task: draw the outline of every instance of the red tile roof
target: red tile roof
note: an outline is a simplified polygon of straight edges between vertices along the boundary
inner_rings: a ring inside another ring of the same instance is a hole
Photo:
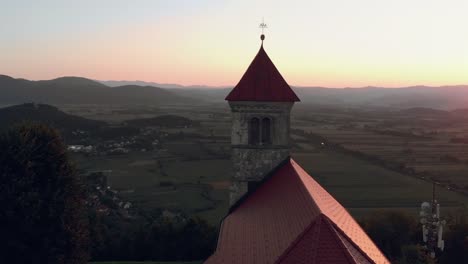
[[[341,233],[325,215],[321,214],[317,218],[308,228],[289,248],[275,263],[288,264],[311,263],[331,263],[354,264],[352,263],[369,264],[374,263],[367,255],[354,245],[352,241]]]
[[[248,193],[223,221],[221,228],[216,251],[205,263],[216,263],[318,263],[390,263],[346,210],[322,187],[296,163],[292,160],[288,160],[274,171],[254,192]]]
[[[239,82],[229,94],[226,98],[227,101],[260,101],[283,102],[291,102],[300,101],[298,97],[286,82],[266,53],[262,45],[258,53]]]

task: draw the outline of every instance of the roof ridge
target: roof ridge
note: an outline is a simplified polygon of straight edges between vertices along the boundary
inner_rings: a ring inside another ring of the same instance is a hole
[[[354,259],[353,257],[349,251],[345,246],[341,240],[336,233],[337,232],[338,232],[350,243],[371,263],[375,264],[375,261],[362,250],[347,234],[326,215],[324,214],[325,219],[329,226],[334,232],[332,232],[334,236],[338,243],[344,251],[348,259],[351,259],[354,263]]]
[[[305,172],[313,182],[317,184],[317,186],[324,190],[325,191],[339,204],[339,202],[329,193],[316,181],[296,162],[291,157],[291,163],[294,169],[294,171],[302,184],[301,185],[305,190],[308,195],[307,195],[313,203],[320,213],[326,215],[321,205],[320,205],[315,201],[317,200],[321,200],[321,197],[317,197],[313,196],[312,192],[309,191],[300,173],[299,173],[295,170],[298,168]]]
[[[363,249],[346,234],[338,225],[326,215],[324,216],[329,220],[335,231],[339,233],[350,243],[364,256],[365,256],[368,261],[372,263],[376,263]],[[382,254],[385,258],[387,261],[387,263],[390,263],[385,255],[382,252]],[[367,235],[367,233],[362,229],[360,225],[358,225],[365,234]]]
[[[322,225],[330,230],[336,242],[340,247],[343,252],[346,256],[350,263],[355,263],[356,261],[344,244],[340,238],[337,233],[338,232],[344,236],[346,240],[354,246],[365,258],[368,262],[375,264],[375,262],[356,244],[329,218],[326,214],[320,213],[304,230],[288,247],[278,258],[275,262],[275,264],[279,264],[286,259],[288,255],[295,247],[308,233],[312,229],[318,229],[318,233],[321,234]],[[314,248],[310,250],[314,250],[314,261],[311,263],[315,263],[315,259],[317,255],[318,251],[315,251],[320,243],[314,243]],[[316,235],[318,236],[314,236],[314,240],[320,239],[320,235]]]
[[[318,195],[313,196],[315,193],[311,192],[306,186],[306,182],[304,182],[303,174],[298,172],[297,170],[304,172],[315,186],[323,191],[340,207],[349,215],[350,221],[354,221],[354,227],[358,227],[359,231],[366,235],[368,239],[372,241],[367,234],[363,229],[351,215],[345,207],[335,199],[333,195],[332,195],[312,177],[296,162],[291,158],[291,162],[294,168],[295,173],[299,176],[302,186],[308,191],[306,191],[316,207],[320,213],[320,215],[324,215],[336,228],[342,234],[368,259],[370,259],[371,263],[375,263],[375,261],[345,232],[328,214],[329,214],[328,210],[324,210],[323,205],[316,202],[322,200],[322,197]],[[375,244],[374,245],[385,259],[389,263],[390,263],[386,257]]]
[[[285,250],[278,258],[275,262],[275,264],[279,264],[285,259],[288,254],[301,240],[308,232],[310,230],[313,228],[317,228],[318,227],[320,231],[320,226],[315,225],[319,222],[320,222],[321,216],[324,214],[319,214],[316,218],[312,220],[308,226],[303,231],[303,232],[298,235]],[[318,243],[315,243],[314,246],[318,248]],[[315,239],[319,239],[319,236],[316,236]],[[317,251],[315,251],[315,255],[314,258],[315,258]]]

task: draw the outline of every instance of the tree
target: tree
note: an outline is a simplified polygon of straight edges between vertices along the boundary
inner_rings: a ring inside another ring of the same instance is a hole
[[[0,263],[86,263],[88,257],[87,234],[87,218],[83,189],[73,167],[70,163],[66,154],[66,148],[57,131],[44,125],[26,125],[18,126],[0,134],[0,235]]]
[[[462,211],[456,216],[454,221],[448,225],[444,236],[445,244],[445,248],[443,252],[440,257],[440,263],[468,263],[468,220],[466,216],[466,212]]]
[[[424,247],[420,245],[406,245],[402,246],[402,258],[398,261],[392,263],[405,264],[435,264],[436,260],[430,258],[426,251]]]
[[[417,227],[416,219],[403,212],[395,210],[379,210],[371,214],[362,221],[363,228],[385,255],[392,260],[400,259],[404,257],[403,246],[415,244],[419,229]]]

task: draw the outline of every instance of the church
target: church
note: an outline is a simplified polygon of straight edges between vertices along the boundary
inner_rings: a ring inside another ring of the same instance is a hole
[[[376,263],[381,264],[390,263],[374,243],[342,205],[293,160],[290,155],[290,113],[294,103],[300,100],[284,79],[268,56],[263,47],[265,35],[261,34],[262,43],[260,49],[239,82],[226,98],[232,111],[232,131],[231,136],[233,171],[230,193],[230,208],[226,217],[222,220],[216,250],[204,263],[209,264],[259,264],[268,263],[315,264]]]

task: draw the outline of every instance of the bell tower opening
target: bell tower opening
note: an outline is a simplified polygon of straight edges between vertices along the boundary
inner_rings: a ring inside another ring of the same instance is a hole
[[[249,124],[248,131],[249,129],[249,144],[252,145],[258,145],[260,141],[260,122],[258,118],[256,117],[252,117],[254,118],[250,119]]]
[[[272,122],[270,117],[264,117],[262,118],[254,117],[250,119],[248,126],[248,139],[249,145],[268,145],[272,144],[272,128],[271,124]]]
[[[262,145],[268,145],[272,143],[271,140],[271,119],[267,117],[266,117],[262,119],[261,128],[261,141]]]

